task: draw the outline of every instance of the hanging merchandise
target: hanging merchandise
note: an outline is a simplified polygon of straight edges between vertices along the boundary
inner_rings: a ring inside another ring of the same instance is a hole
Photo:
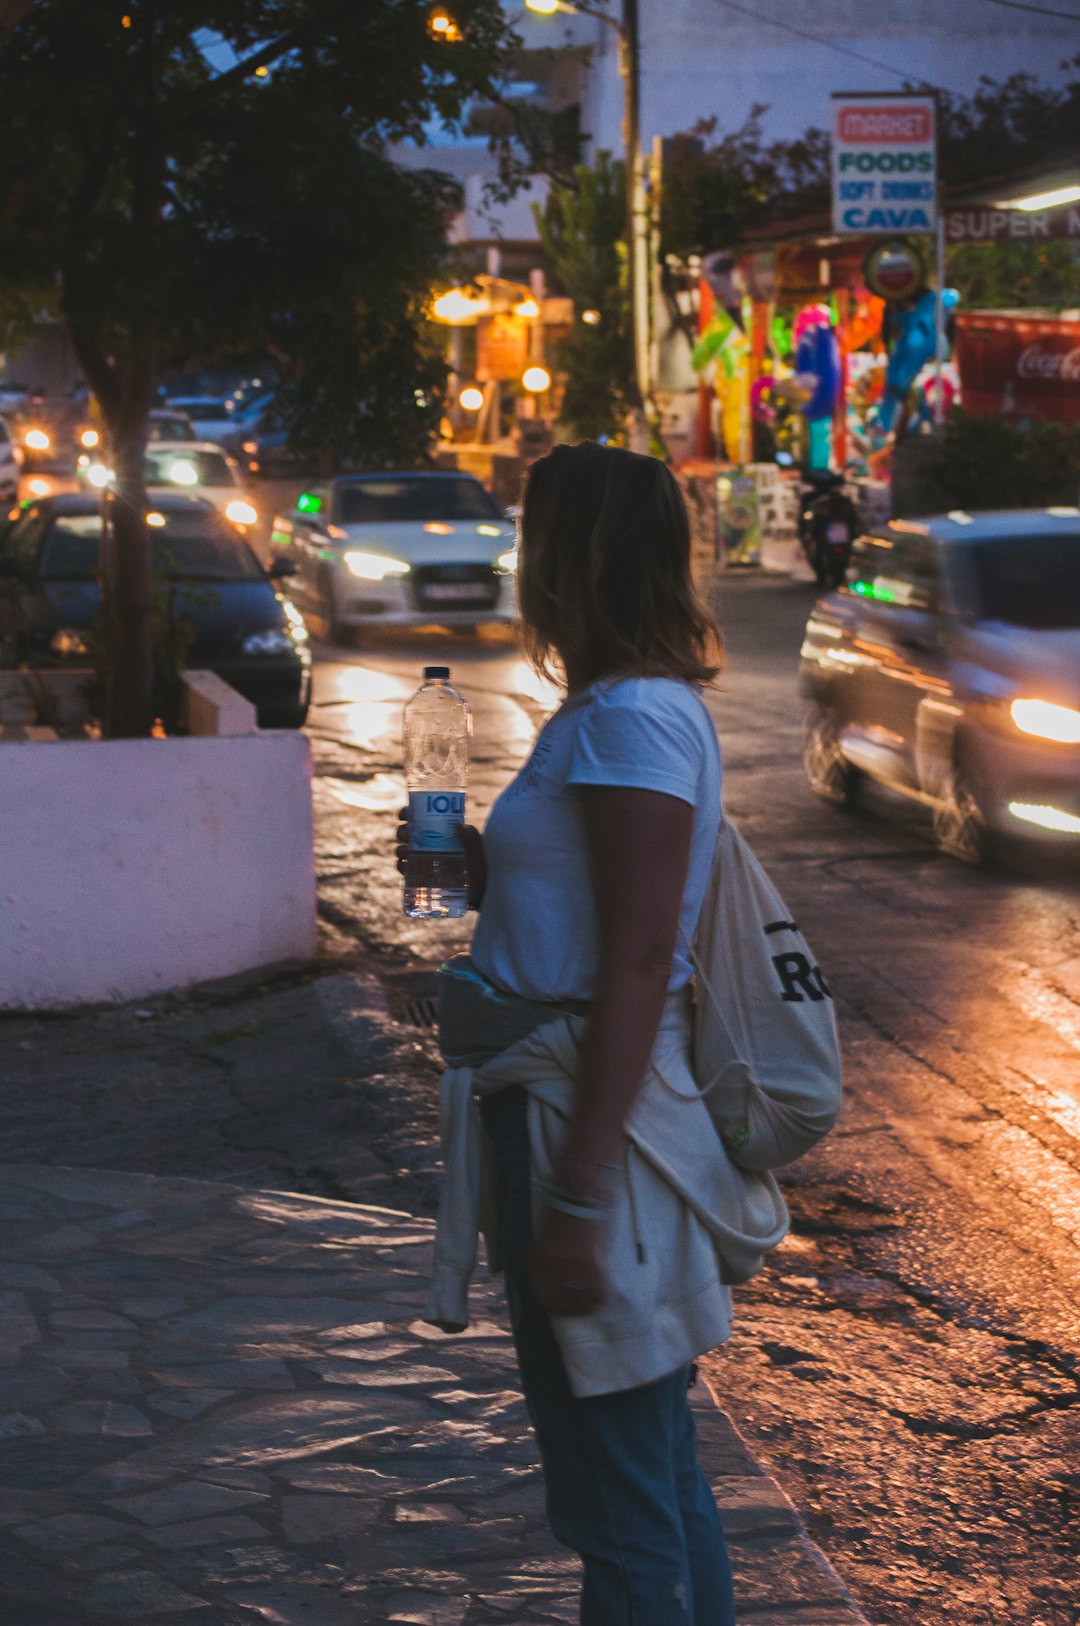
[[[848,354],[862,350],[864,346],[877,341],[879,349],[886,301],[862,286],[852,289],[847,317],[838,337],[842,348]]]
[[[815,304],[800,312],[794,325],[796,379],[812,392],[802,410],[807,421],[808,433],[807,467],[811,469],[829,468],[831,456],[831,427],[834,410],[842,389],[842,372],[839,346],[827,305]]]
[[[914,305],[904,311],[891,311],[887,329],[887,341],[890,353],[884,394],[881,404],[881,424],[884,429],[891,429],[920,371],[936,354],[936,294],[929,290],[919,298]],[[941,296],[946,313],[953,311],[959,302],[958,291],[946,288]]]
[[[719,360],[727,379],[734,377],[741,359],[749,350],[749,341],[725,309],[716,308],[708,325],[698,338],[691,355],[691,363],[695,371],[703,371],[711,361]]]

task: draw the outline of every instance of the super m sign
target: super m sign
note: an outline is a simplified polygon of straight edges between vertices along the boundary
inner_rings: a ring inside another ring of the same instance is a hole
[[[933,233],[937,209],[936,104],[932,96],[886,95],[839,95],[832,98],[832,156],[833,228],[836,233],[863,235]]]

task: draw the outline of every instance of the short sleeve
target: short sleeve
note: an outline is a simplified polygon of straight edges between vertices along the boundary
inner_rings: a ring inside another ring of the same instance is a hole
[[[570,760],[566,783],[573,785],[600,785],[647,789],[674,796],[694,806],[698,802],[705,760],[704,717],[698,718],[692,709],[701,704],[689,691],[683,691],[668,680],[651,680],[663,683],[663,692],[655,693],[649,680],[638,680],[598,696],[582,717]]]

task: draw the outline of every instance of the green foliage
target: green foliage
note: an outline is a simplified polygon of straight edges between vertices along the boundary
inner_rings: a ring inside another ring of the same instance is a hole
[[[1029,308],[1062,309],[1076,307],[1080,285],[1080,245],[1064,240],[956,244],[947,251],[947,284],[958,289],[963,310]]]
[[[1080,423],[1048,422],[1023,423],[998,417],[981,417],[954,410],[932,440],[914,437],[909,448],[918,454],[903,472],[904,495],[898,510],[905,513],[946,511],[952,508],[980,510],[1076,503],[1080,494]]]
[[[543,247],[564,290],[574,303],[575,321],[571,332],[554,346],[554,364],[567,376],[559,421],[568,432],[584,438],[621,435],[635,392],[632,342],[627,286],[625,237],[626,221],[625,167],[606,152],[599,152],[593,165],[578,164],[569,183],[552,185],[544,209],[533,208]],[[586,309],[599,312],[600,322],[590,326],[579,319]]]
[[[949,185],[972,183],[1031,166],[1075,163],[1075,132],[1080,126],[1080,79],[1074,78],[1059,86],[1044,86],[1031,74],[1019,72],[1000,82],[983,76],[971,98],[940,92],[940,156],[942,173]],[[1080,54],[1062,66],[1080,68]]]
[[[738,129],[715,140],[716,118],[705,120],[665,143],[660,253],[687,257],[734,245],[744,232],[776,218],[827,206],[829,195],[829,147],[826,132],[811,128],[796,140],[763,142],[762,119],[767,107],[758,103]]]

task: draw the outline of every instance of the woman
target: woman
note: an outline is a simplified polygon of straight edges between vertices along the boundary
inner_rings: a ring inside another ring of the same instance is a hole
[[[689,1191],[731,1173],[706,1118],[686,1117],[698,1101],[687,1067],[689,954],[720,822],[720,763],[715,733],[700,692],[720,668],[719,632],[691,587],[689,524],[671,473],[655,459],[584,443],[558,447],[529,471],[521,525],[519,588],[526,651],[536,669],[563,678],[567,697],[541,731],[531,757],[493,807],[484,836],[466,831],[473,904],[480,909],[470,960],[451,968],[443,1009],[443,1054],[466,1070],[446,1077],[476,1095],[496,1179],[500,1244],[523,1387],[541,1454],[553,1533],[583,1558],[582,1626],[730,1626],[734,1619],[730,1570],[715,1502],[695,1458],[689,1362],[728,1334],[730,1282],[750,1269],[717,1267],[716,1239],[697,1213],[708,1201]],[[429,1310],[440,1325],[462,1326],[464,1310]],[[449,1254],[437,1249],[436,1298]],[[669,1094],[656,1082],[658,1071],[676,1082]]]

